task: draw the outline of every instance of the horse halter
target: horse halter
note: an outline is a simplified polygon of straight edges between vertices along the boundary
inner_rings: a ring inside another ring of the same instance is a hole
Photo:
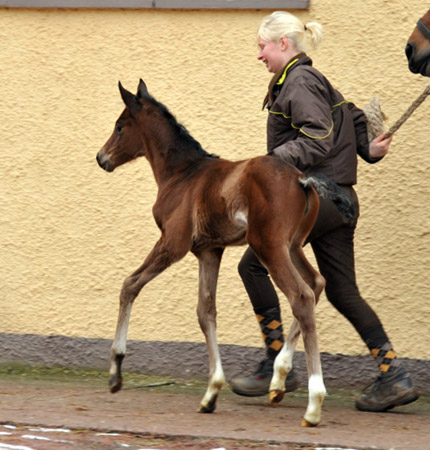
[[[422,19],[419,19],[417,22],[417,26],[420,31],[426,38],[430,40],[430,29],[423,23]]]

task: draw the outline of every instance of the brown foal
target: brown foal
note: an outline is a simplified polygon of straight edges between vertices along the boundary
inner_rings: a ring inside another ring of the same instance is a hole
[[[160,238],[141,266],[124,281],[120,296],[119,317],[112,347],[109,385],[112,393],[120,390],[122,385],[121,364],[126,352],[127,331],[133,302],[146,284],[172,264],[180,260],[190,251],[199,259],[199,294],[197,311],[199,323],[206,340],[209,356],[209,385],[200,405],[200,412],[214,412],[220,389],[225,381],[216,336],[216,289],[221,257],[226,246],[248,244],[268,270],[275,283],[286,296],[291,306],[294,320],[284,346],[275,363],[275,370],[270,389],[271,403],[278,403],[283,397],[285,379],[292,365],[292,358],[300,331],[303,336],[309,379],[309,401],[302,425],[313,426],[320,422],[322,404],[325,393],[318,346],[314,310],[325,283],[323,278],[310,264],[303,253],[302,246],[316,219],[319,207],[319,194],[333,195],[326,180],[306,176],[272,156],[263,156],[235,162],[219,158],[204,151],[167,109],[148,93],[145,83],[140,79],[137,96],[118,85],[126,107],[116,122],[114,132],[97,155],[97,162],[105,170],[111,173],[116,167],[144,155],[151,165],[158,188],[158,195],[153,208],[153,215],[161,233]]]

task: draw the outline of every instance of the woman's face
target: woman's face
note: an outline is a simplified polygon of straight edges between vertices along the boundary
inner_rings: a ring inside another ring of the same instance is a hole
[[[267,41],[259,38],[258,42],[259,50],[257,59],[265,63],[268,72],[275,73],[282,69],[288,61],[285,49],[285,43],[283,39],[278,42],[271,41]]]

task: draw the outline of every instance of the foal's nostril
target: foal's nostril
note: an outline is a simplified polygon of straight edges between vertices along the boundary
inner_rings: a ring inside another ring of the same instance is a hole
[[[409,43],[408,43],[405,48],[405,53],[408,60],[409,60],[413,57],[415,48],[413,44]]]
[[[103,167],[99,153],[97,153],[96,159],[98,164],[102,169]]]

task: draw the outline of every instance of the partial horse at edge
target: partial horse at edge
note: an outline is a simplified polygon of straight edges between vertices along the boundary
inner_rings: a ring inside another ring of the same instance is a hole
[[[413,73],[420,74],[427,77],[430,77],[430,8],[425,15],[418,20],[415,28],[409,38],[406,46],[405,51],[409,64],[409,70]]]

